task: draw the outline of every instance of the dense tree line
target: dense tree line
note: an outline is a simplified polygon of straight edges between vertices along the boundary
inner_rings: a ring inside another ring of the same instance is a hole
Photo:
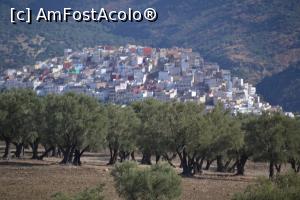
[[[209,169],[212,163],[216,163],[216,170],[220,172],[235,172],[240,175],[244,175],[246,162],[250,159],[269,163],[270,178],[276,173],[280,173],[282,164],[289,163],[295,172],[300,172],[300,126],[299,119],[288,118],[280,113],[265,113],[259,116],[249,115],[242,115],[234,116],[220,104],[210,111],[205,110],[203,105],[191,102],[184,103],[176,102],[162,102],[150,99],[127,106],[100,103],[94,98],[79,94],[50,95],[43,97],[38,97],[32,90],[11,90],[0,93],[0,139],[5,142],[5,150],[3,159],[11,159],[11,145],[15,146],[15,157],[20,157],[24,148],[30,147],[32,151],[32,159],[41,159],[50,153],[55,156],[59,154],[62,156],[61,164],[68,164],[81,165],[81,156],[87,151],[97,151],[103,148],[109,149],[110,157],[108,164],[113,164],[127,160],[135,160],[135,151],[142,154],[141,164],[152,164],[154,156],[156,162],[163,160],[174,166],[173,162],[174,158],[179,158],[183,176],[191,176]],[[45,147],[44,154],[38,153],[38,147]]]

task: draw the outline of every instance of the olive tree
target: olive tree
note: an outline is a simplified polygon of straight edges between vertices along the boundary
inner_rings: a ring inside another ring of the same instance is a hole
[[[5,91],[0,94],[0,115],[1,119],[0,126],[1,127],[0,138],[5,141],[6,146],[5,149],[4,158],[9,159],[11,150],[11,144],[14,144],[16,147],[15,156],[20,157],[23,148],[31,142],[35,140],[38,136],[37,127],[38,129],[38,121],[36,121],[36,115],[40,108],[40,100],[33,91],[29,90],[21,89],[14,89],[12,90]]]
[[[288,157],[287,160],[290,164],[293,170],[298,173],[300,172],[300,120],[298,119],[290,118],[286,118],[284,122],[284,126],[285,126],[287,131],[286,144],[288,153]]]
[[[229,167],[231,162],[234,158],[233,152],[235,152],[242,147],[244,140],[244,135],[241,130],[240,121],[236,117],[232,116],[230,112],[224,109],[222,104],[218,104],[211,112],[207,114],[207,117],[209,125],[209,130],[210,134],[209,135],[211,138],[209,146],[207,150],[208,159],[209,158],[213,160],[216,159],[217,163],[217,172],[223,172],[227,171]]]
[[[274,177],[275,168],[280,173],[281,164],[287,161],[288,156],[287,145],[288,128],[285,122],[286,117],[279,113],[264,113],[264,114],[255,119],[250,121],[248,125],[248,128],[251,132],[248,137],[250,147],[253,154],[255,160],[265,161],[269,162],[269,177],[272,178]]]
[[[203,150],[210,144],[206,120],[204,117],[204,107],[196,103],[188,102],[190,103],[183,103],[173,102],[168,105],[167,123],[169,127],[168,144],[170,151],[175,152],[178,156],[180,160],[181,166],[183,170],[182,174],[186,176],[190,176],[197,172],[202,169],[200,169],[202,159],[204,156]]]
[[[104,142],[107,131],[107,122],[105,109],[94,98],[83,95],[78,95],[69,93],[64,95],[51,95],[47,97],[45,109],[47,113],[46,116],[46,128],[48,131],[46,138],[48,139],[48,143],[51,145],[55,144],[59,147],[63,154],[62,164],[69,164],[80,165],[81,163],[80,158],[85,151],[100,148]]]
[[[143,155],[142,160],[142,164],[151,164],[151,159],[152,155],[156,155],[156,161],[158,161],[160,157],[163,153],[164,144],[164,137],[166,132],[166,128],[165,117],[166,113],[165,104],[159,101],[152,99],[148,99],[142,102],[135,102],[132,106],[135,111],[140,119],[141,125],[137,138],[137,142],[139,149]]]
[[[131,107],[123,107],[116,105],[111,104],[107,106],[108,126],[108,133],[106,139],[110,152],[110,159],[108,164],[115,164],[119,155],[122,161],[128,158],[131,153],[135,150],[136,146],[136,138],[137,132],[139,128],[140,122],[135,113]]]

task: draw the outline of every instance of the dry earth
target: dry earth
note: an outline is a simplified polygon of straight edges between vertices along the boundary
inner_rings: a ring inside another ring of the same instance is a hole
[[[18,160],[14,159],[10,161],[0,160],[0,199],[5,200],[30,200],[51,199],[52,195],[58,192],[64,192],[71,195],[81,191],[86,188],[96,186],[97,184],[104,183],[105,187],[104,195],[106,200],[116,200],[120,199],[117,194],[113,186],[113,180],[110,174],[111,168],[106,166],[107,156],[104,154],[89,154],[83,158],[83,166],[79,167],[69,166],[63,166],[58,164],[59,160],[55,158],[46,158],[45,161],[34,161],[27,158]],[[205,171],[203,175],[193,178],[182,178],[182,184],[183,191],[181,198],[183,200],[229,200],[234,193],[243,191],[249,184],[253,183],[256,177],[267,174],[267,166],[264,164],[258,164],[250,163],[247,167],[248,174],[244,177],[233,176],[232,174],[218,174],[214,172]]]

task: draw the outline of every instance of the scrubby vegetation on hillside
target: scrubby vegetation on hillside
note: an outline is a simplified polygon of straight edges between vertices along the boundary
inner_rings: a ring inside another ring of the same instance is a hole
[[[279,105],[283,106],[284,110],[289,111],[296,112],[300,112],[300,62],[288,69],[273,76],[265,78],[259,83],[257,88],[259,93],[260,93],[264,96],[265,100],[269,102],[274,105]]]
[[[131,41],[160,47],[173,46],[188,47],[200,52],[205,58],[218,62],[221,66],[231,69],[237,74],[250,80],[255,81],[259,80],[266,75],[272,74],[286,68],[291,64],[299,61],[300,43],[299,39],[300,17],[300,3],[296,0],[285,1],[277,0],[259,1],[249,0],[245,1],[231,0],[225,2],[218,0],[189,0],[185,1],[175,0],[160,0],[142,1],[138,0],[113,2],[105,0],[97,1],[85,1],[83,4],[81,0],[67,1],[22,1],[22,5],[17,0],[5,1],[1,4],[0,39],[2,45],[0,49],[2,61],[1,68],[14,67],[19,67],[24,63],[28,64],[33,61],[43,59],[62,54],[62,49],[67,47],[78,48],[99,44],[119,44]],[[130,8],[143,9],[154,6],[159,14],[159,20],[155,23],[64,23],[34,23],[28,26],[24,24],[12,25],[9,21],[9,10],[12,6],[19,8],[31,7],[36,11],[40,7],[57,10],[63,7],[69,7],[79,10],[104,7],[117,10],[122,9],[126,10]],[[44,38],[43,43],[36,45],[32,44],[32,39],[38,36]],[[16,39],[24,35],[27,39],[20,42]],[[34,47],[29,49],[28,45]]]

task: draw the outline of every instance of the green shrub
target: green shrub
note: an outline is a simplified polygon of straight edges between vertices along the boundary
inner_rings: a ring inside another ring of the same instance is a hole
[[[268,179],[260,179],[257,184],[249,186],[243,193],[236,194],[233,199],[234,200],[299,200],[300,198],[300,176],[296,174],[292,173],[278,176],[272,181]]]
[[[52,198],[54,200],[103,200],[104,198],[102,195],[104,185],[102,184],[94,188],[90,189],[86,189],[83,191],[77,194],[73,197],[70,197],[65,194],[60,192],[53,195]]]
[[[138,167],[136,163],[130,162],[126,162],[121,164],[116,165],[115,169],[112,172],[115,181],[116,189],[120,196],[128,200],[167,200],[176,199],[180,196],[181,192],[181,178],[177,174],[174,169],[167,164],[160,164],[154,165],[150,168],[146,168]]]

